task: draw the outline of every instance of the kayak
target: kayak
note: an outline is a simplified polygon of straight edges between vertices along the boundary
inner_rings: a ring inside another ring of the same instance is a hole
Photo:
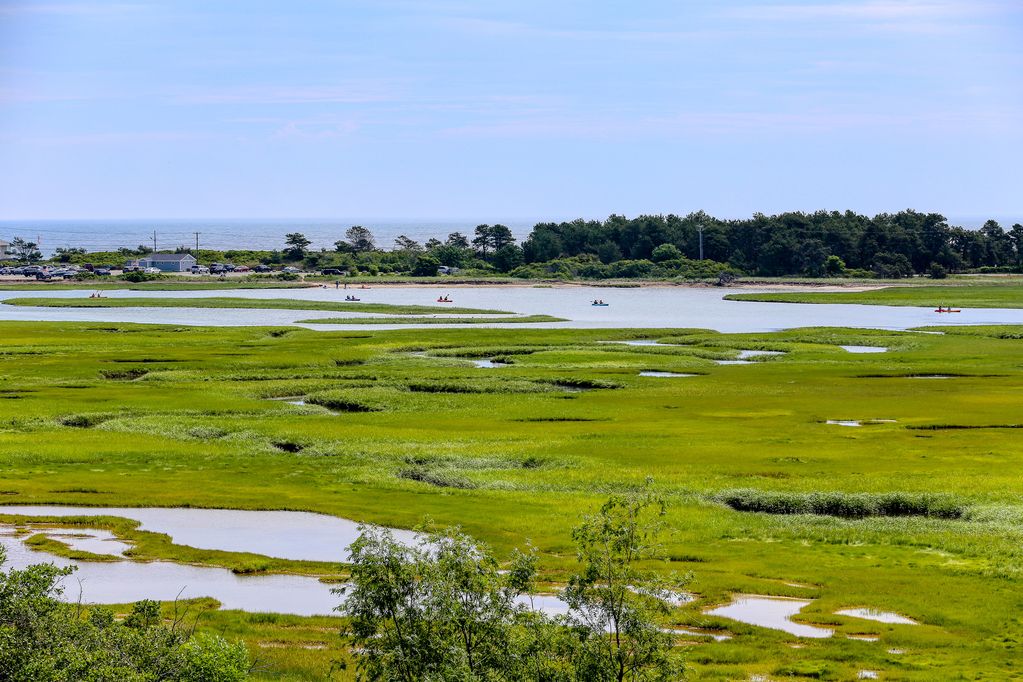
[[[610,305],[606,303],[591,303],[591,306],[598,307],[607,307]]]
[[[934,312],[939,313],[958,313],[962,311],[959,309],[949,309],[939,308],[934,311]]]
[[[439,299],[441,298],[437,299],[437,302],[442,303],[449,303],[453,302],[452,300],[448,299]]]

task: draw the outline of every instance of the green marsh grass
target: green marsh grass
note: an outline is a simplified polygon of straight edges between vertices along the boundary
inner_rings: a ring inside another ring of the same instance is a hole
[[[960,279],[954,283],[931,286],[897,286],[858,292],[802,292],[733,294],[725,296],[725,300],[770,302],[838,304],[857,304],[899,306],[906,306],[970,308],[1023,308],[1023,284],[1018,280],[1001,284],[964,284]]]
[[[717,629],[734,635],[726,643],[688,637],[694,680],[727,680],[819,669],[834,679],[853,679],[859,669],[877,670],[888,679],[927,680],[952,677],[1006,679],[1019,674],[1019,582],[1023,577],[1023,442],[1015,425],[1023,405],[1023,335],[1014,327],[943,329],[945,335],[829,328],[732,335],[697,330],[471,329],[271,333],[266,329],[7,322],[0,329],[0,430],[3,503],[307,510],[407,529],[429,517],[438,525],[459,525],[503,553],[531,542],[539,549],[544,581],[563,582],[572,564],[571,527],[611,493],[639,489],[648,475],[670,500],[667,568],[696,572],[696,601],[671,615],[675,625]],[[202,624],[263,644],[264,679],[322,680],[335,657],[337,620],[211,612]],[[789,635],[703,614],[738,592],[814,598],[797,620],[835,628],[836,638],[796,643]],[[280,570],[339,577],[340,567],[186,548],[114,518],[102,526],[135,543],[136,557],[221,565],[240,572]],[[919,626],[891,625],[835,616],[834,611],[855,606],[890,610],[920,621]],[[718,500],[738,489],[757,506],[792,506],[798,514],[737,511]],[[742,348],[785,351],[749,365],[714,365]],[[313,404],[317,396],[357,401],[380,409],[343,413]],[[637,376],[646,367],[700,373],[699,377],[667,381]],[[604,342],[652,337],[684,347],[630,347]],[[464,358],[509,357],[513,365],[478,370]],[[837,348],[841,344],[886,346],[887,353],[856,355]],[[891,420],[859,429],[828,425],[828,419]],[[963,514],[941,514],[922,500],[949,501]],[[924,382],[910,375],[960,373],[957,379]],[[135,367],[149,372],[134,379],[106,377]],[[274,397],[303,397],[310,405],[290,406]],[[878,635],[876,644],[846,638],[856,634]],[[902,505],[915,514],[881,515]]]
[[[73,308],[121,308],[125,307],[168,308],[269,309],[338,311],[376,313],[396,315],[460,314],[493,315],[511,315],[511,313],[498,310],[416,305],[397,305],[377,303],[361,303],[289,299],[259,299],[220,297],[186,298],[83,298],[10,298],[2,300],[2,304],[18,306]]]

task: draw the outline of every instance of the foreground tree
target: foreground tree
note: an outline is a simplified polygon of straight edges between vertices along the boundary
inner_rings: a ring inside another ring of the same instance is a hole
[[[139,601],[123,621],[117,622],[112,611],[102,607],[84,608],[61,601],[60,579],[73,573],[73,569],[60,569],[47,563],[20,570],[0,571],[0,680],[15,682],[128,681],[237,682],[247,678],[250,665],[245,645],[209,635],[190,636],[179,621],[169,627],[163,624],[158,602]],[[4,558],[0,549],[0,566]]]
[[[641,568],[641,564],[657,558],[661,549],[658,539],[663,529],[665,502],[648,491],[639,495],[611,497],[597,513],[588,517],[572,532],[582,570],[571,578],[562,596],[570,608],[568,621],[584,634],[576,661],[576,669],[580,679],[599,681],[672,681],[683,676],[682,660],[673,653],[673,637],[658,626],[658,620],[669,614],[672,606],[679,604],[690,577],[672,573],[664,574]]]
[[[511,639],[511,627],[522,608],[516,605],[515,598],[524,591],[532,574],[532,566],[520,558],[512,571],[503,576],[495,559],[485,547],[455,530],[434,534],[416,548],[399,544],[387,530],[365,527],[360,537],[351,547],[351,585],[335,591],[345,597],[338,610],[351,620],[345,635],[360,654],[357,662],[364,679],[405,681],[506,679],[503,675],[517,667]]]
[[[684,670],[670,634],[662,632],[657,622],[676,604],[688,578],[675,575],[662,576],[639,567],[655,556],[664,502],[647,492],[638,495],[614,497],[574,531],[581,568],[561,595],[568,607],[567,615],[549,616],[532,608],[536,556],[516,552],[504,571],[486,546],[455,530],[429,534],[415,548],[397,542],[387,530],[366,527],[351,549],[351,584],[335,591],[345,597],[337,610],[350,619],[344,635],[358,654],[359,680],[408,682],[415,680],[586,682],[667,682],[679,679]]]

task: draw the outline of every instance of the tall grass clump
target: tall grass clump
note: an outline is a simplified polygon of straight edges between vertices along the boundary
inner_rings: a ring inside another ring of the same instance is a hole
[[[365,391],[345,390],[341,389],[317,393],[307,396],[305,399],[308,404],[317,405],[338,412],[364,413],[369,412],[376,412],[384,410],[385,406],[368,398]]]
[[[798,514],[810,514],[852,519],[872,517],[896,517],[915,516],[946,519],[960,519],[966,515],[967,507],[954,496],[937,494],[914,494],[901,492],[879,493],[814,492],[808,493],[765,491],[750,489],[733,489],[720,492],[712,498],[736,511],[783,515]]]

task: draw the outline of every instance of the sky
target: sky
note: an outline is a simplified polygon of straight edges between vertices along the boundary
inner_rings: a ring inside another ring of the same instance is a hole
[[[908,208],[954,215],[1023,215],[1023,3],[1018,0],[305,0],[125,0],[0,0],[0,219],[385,217],[412,218],[562,219],[703,210],[725,218],[790,210],[849,209],[871,214]]]

